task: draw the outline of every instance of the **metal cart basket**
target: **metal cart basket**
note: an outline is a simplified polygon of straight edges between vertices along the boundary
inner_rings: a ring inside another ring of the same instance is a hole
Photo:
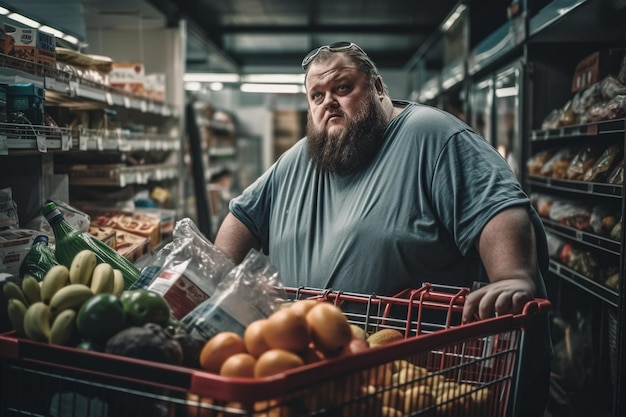
[[[316,362],[270,377],[260,379],[223,377],[200,370],[47,344],[16,338],[11,334],[0,335],[0,416],[104,417],[140,416],[159,417],[210,417],[242,416],[265,417],[325,416],[331,417],[460,416],[513,416],[516,408],[516,387],[525,334],[535,317],[547,313],[550,307],[549,300],[538,299],[528,302],[521,314],[500,316],[461,325],[459,320],[468,289],[453,289],[425,284],[421,287],[391,297],[307,288],[288,288],[287,292],[293,299],[320,298],[341,306],[350,322],[371,333],[384,328],[396,329],[404,333],[405,339],[356,353]]]

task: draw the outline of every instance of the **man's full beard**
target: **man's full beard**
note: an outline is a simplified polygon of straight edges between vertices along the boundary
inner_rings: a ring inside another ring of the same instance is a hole
[[[376,101],[376,95],[366,101],[363,109],[352,118],[346,118],[345,128],[338,133],[328,135],[323,126],[320,130],[314,126],[309,112],[307,123],[307,139],[308,151],[312,161],[319,170],[342,175],[348,175],[363,169],[374,157],[382,146],[385,130],[387,126],[387,120],[382,108]]]

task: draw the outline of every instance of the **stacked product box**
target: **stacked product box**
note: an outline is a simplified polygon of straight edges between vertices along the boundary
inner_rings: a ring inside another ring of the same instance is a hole
[[[46,75],[52,72],[56,69],[56,40],[53,34],[32,28],[19,27],[6,24],[1,27],[0,36],[0,53],[16,58],[10,62],[6,62],[11,66],[16,66],[20,69],[28,72],[42,75]]]

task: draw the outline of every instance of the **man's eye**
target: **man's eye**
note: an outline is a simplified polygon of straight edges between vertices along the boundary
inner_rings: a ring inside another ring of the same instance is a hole
[[[348,90],[348,86],[346,85],[341,85],[337,87],[337,90],[341,92],[349,91]]]

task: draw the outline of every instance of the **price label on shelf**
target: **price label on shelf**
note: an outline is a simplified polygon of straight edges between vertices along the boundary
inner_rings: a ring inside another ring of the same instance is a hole
[[[8,148],[7,139],[5,135],[0,135],[0,155],[7,155],[8,153]]]
[[[63,132],[61,135],[61,148],[63,151],[67,151],[70,150],[71,146],[71,140],[70,136],[67,132]]]
[[[45,135],[36,135],[36,138],[37,148],[40,152],[45,153],[47,152],[47,148],[46,137]]]

